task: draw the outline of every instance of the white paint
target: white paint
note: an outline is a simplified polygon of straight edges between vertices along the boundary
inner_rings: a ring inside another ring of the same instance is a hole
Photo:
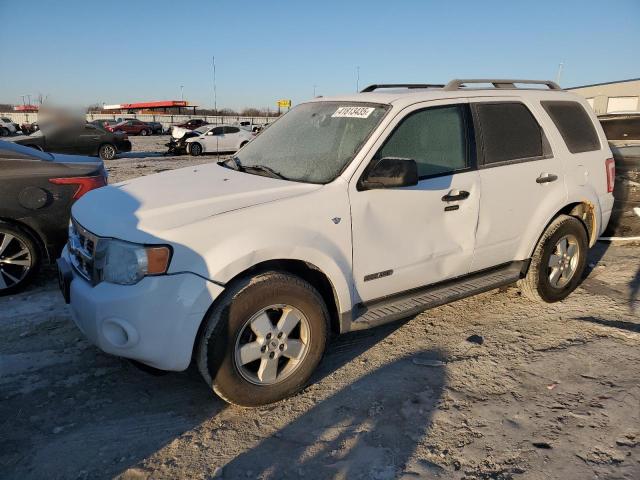
[[[348,313],[359,302],[436,282],[508,261],[528,259],[550,219],[567,204],[586,201],[593,206],[596,222],[594,241],[607,225],[614,199],[606,190],[605,160],[612,156],[600,124],[584,99],[564,91],[522,90],[471,90],[447,91],[435,89],[400,93],[387,91],[311,100],[315,102],[331,101],[344,105],[338,116],[370,115],[347,107],[357,101],[388,104],[390,110],[338,178],[326,185],[305,184],[243,173],[211,163],[143,177],[89,192],[73,206],[72,213],[80,224],[96,235],[140,243],[171,245],[173,253],[167,276],[147,277],[133,287],[101,283],[94,287],[76,276],[71,285],[71,307],[77,323],[89,338],[103,350],[166,369],[179,370],[187,367],[198,327],[206,311],[230,280],[262,261],[287,259],[300,260],[314,266],[328,277],[336,294],[339,313]],[[409,113],[419,108],[468,102],[505,100],[525,102],[543,128],[553,152],[553,158],[481,170],[468,171],[419,182],[417,186],[397,189],[358,191],[357,184],[367,166],[394,127]],[[540,103],[544,100],[572,100],[585,106],[603,147],[596,151],[572,155]],[[136,331],[137,344],[114,345],[101,330],[106,318],[119,318]],[[457,210],[445,212],[442,196],[457,189],[471,192]],[[557,174],[558,181],[540,185],[534,180],[543,173]],[[394,274],[364,283],[363,276],[393,269]]]

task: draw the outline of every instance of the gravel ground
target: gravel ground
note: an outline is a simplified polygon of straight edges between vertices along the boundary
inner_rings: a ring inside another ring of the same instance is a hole
[[[225,405],[207,387],[194,369],[155,377],[142,372],[124,360],[107,355],[86,342],[72,322],[56,286],[53,270],[46,270],[25,293],[0,299],[0,477],[9,479],[180,478],[337,478],[568,479],[640,479],[640,246],[599,244],[591,251],[590,272],[580,288],[561,304],[537,305],[522,298],[516,288],[499,289],[426,312],[404,322],[335,339],[310,386],[295,397],[264,408],[246,409]],[[165,157],[148,154],[166,138],[134,138],[135,151],[108,164],[112,181],[208,161],[216,157]]]

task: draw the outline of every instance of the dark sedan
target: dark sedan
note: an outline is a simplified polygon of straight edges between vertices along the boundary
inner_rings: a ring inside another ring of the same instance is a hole
[[[41,150],[46,152],[68,154],[98,156],[104,160],[112,160],[119,152],[127,152],[131,150],[131,143],[128,139],[126,134],[119,132],[112,132],[106,131],[88,123],[83,125],[65,126],[61,127],[53,126],[48,127],[44,126],[32,135],[12,138],[13,142]]]
[[[59,256],[66,241],[71,207],[74,202],[88,191],[106,185],[107,175],[102,161],[95,158],[65,155],[54,155],[5,141],[0,141],[0,245],[0,296],[13,293],[25,287],[33,277],[43,263],[53,262]]]

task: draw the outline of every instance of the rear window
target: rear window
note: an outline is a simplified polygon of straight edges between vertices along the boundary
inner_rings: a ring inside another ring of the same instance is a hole
[[[628,117],[616,118],[599,119],[606,136],[610,140],[640,140],[640,116],[626,116]]]
[[[581,104],[571,101],[542,101],[541,104],[552,120],[559,131],[571,153],[578,153],[592,151],[600,149],[600,143],[595,129],[589,116]]]
[[[483,150],[484,164],[490,164],[517,160],[534,158],[543,156],[543,144],[541,128],[529,110],[524,104],[516,102],[502,102],[500,103],[481,103],[475,105],[476,116],[480,124],[480,142]]]

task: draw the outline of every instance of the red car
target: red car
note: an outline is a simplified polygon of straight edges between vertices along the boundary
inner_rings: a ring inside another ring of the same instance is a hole
[[[150,127],[147,123],[133,119],[129,119],[131,120],[126,120],[114,125],[106,125],[106,129],[113,132],[119,131],[127,133],[129,135],[142,135],[144,136],[153,134]]]

